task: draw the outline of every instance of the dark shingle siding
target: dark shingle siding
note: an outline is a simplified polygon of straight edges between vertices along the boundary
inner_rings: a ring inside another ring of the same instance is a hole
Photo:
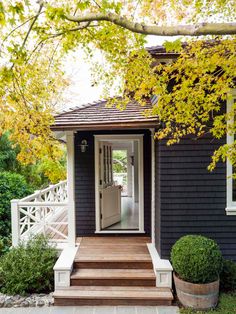
[[[236,216],[227,216],[225,211],[226,203],[226,165],[222,163],[218,165],[214,172],[210,172],[206,169],[210,162],[212,153],[222,144],[226,142],[224,140],[218,141],[208,136],[198,140],[184,139],[178,144],[167,147],[163,141],[156,144],[159,152],[156,156],[160,173],[160,181],[161,217],[161,256],[164,258],[169,258],[171,247],[178,238],[186,234],[202,234],[211,238],[215,239],[220,246],[223,254],[227,258],[236,260]]]
[[[151,206],[151,138],[149,130],[136,130],[132,131],[103,131],[92,132],[82,131],[77,133],[75,137],[75,189],[76,223],[76,236],[90,236],[94,235],[95,229],[95,177],[94,154],[94,134],[144,134],[144,213],[144,220],[145,230],[148,235],[150,234]],[[85,153],[81,153],[78,146],[83,138],[88,141],[88,149]]]
[[[94,196],[95,192],[94,183],[94,154],[93,135],[88,133],[86,135],[82,132],[76,134],[75,139],[75,195],[76,217],[76,230],[80,229],[80,233],[77,232],[77,236],[82,235],[90,235],[95,229],[95,198],[90,196]],[[81,153],[78,145],[79,145],[84,138],[86,138],[88,142],[88,148],[85,153]]]

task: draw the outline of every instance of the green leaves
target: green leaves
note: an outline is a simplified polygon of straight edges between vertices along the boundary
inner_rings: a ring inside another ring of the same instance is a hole
[[[198,235],[188,235],[180,238],[173,246],[171,252],[171,261],[175,272],[179,275],[181,279],[193,283],[200,283],[200,284],[212,282],[218,279],[222,269],[222,261],[223,263],[222,255],[220,251],[218,246],[214,240]]]
[[[171,42],[169,41],[165,41],[163,44],[164,48],[165,46],[166,52],[173,52],[180,53],[182,50],[182,38],[180,38],[176,40]]]
[[[4,6],[1,0],[0,3],[0,25],[3,26],[4,26],[6,22],[5,11]]]
[[[10,201],[13,199],[21,198],[30,194],[33,192],[29,185],[27,184],[25,179],[22,175],[8,172],[0,172],[0,201],[1,199],[0,208],[0,233],[2,237],[9,237],[11,232],[11,208]],[[1,161],[4,162],[4,160]]]
[[[83,48],[92,67],[94,81],[103,83],[105,97],[115,94],[126,96],[119,106],[123,110],[131,97],[142,104],[154,94],[159,95],[158,101],[150,114],[158,115],[163,127],[155,134],[158,139],[168,138],[168,144],[178,143],[182,137],[190,134],[199,137],[210,131],[217,138],[224,137],[226,130],[225,125],[227,118],[223,112],[223,106],[220,102],[234,85],[236,57],[236,48],[235,37],[218,38],[206,45],[202,40],[190,41],[183,51],[180,39],[164,44],[167,52],[182,53],[179,58],[165,64],[166,60],[159,61],[153,60],[143,48],[145,43],[145,36],[136,34],[108,22],[93,21],[89,24],[66,21],[66,15],[82,16],[86,14],[115,13],[131,20],[151,24],[165,25],[171,21],[179,21],[184,24],[217,19],[226,21],[230,20],[235,21],[235,0],[219,0],[207,1],[197,0],[193,2],[182,0],[129,1],[87,0],[78,1],[74,0],[44,1],[43,10],[28,0],[11,2],[4,0],[0,2],[0,23],[3,27],[0,30],[2,62],[0,68],[0,133],[10,129],[12,140],[20,145],[19,160],[24,163],[34,163],[39,159],[43,159],[44,169],[55,181],[61,171],[60,161],[63,156],[63,150],[53,137],[50,126],[53,122],[52,115],[58,102],[62,103],[61,96],[68,83],[63,74],[62,60],[72,51]],[[99,50],[99,60],[91,59]],[[49,174],[50,167],[55,170]],[[219,159],[220,151],[215,159]]]
[[[48,239],[41,235],[39,235],[29,240],[28,244],[20,244],[19,246],[14,248],[3,256],[0,261],[1,267],[1,291],[8,294],[19,294],[24,295],[28,293],[47,293],[52,291],[54,278],[53,267],[57,258],[57,251],[48,243]]]
[[[60,7],[55,7],[48,5],[46,9],[46,16],[49,20],[56,21],[54,20],[58,21],[65,19],[65,12],[64,8]]]

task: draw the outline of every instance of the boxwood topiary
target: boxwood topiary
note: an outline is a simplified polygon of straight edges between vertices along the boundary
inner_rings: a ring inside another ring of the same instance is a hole
[[[200,284],[212,282],[218,279],[222,268],[223,258],[217,243],[213,240],[200,235],[188,235],[180,238],[173,246],[171,252],[171,260],[174,270],[180,278],[188,282],[195,283],[200,283]]]

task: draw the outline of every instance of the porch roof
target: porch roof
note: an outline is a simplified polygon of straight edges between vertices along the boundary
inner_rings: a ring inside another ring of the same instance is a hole
[[[156,127],[158,120],[156,116],[151,116],[148,112],[152,107],[151,102],[147,102],[146,105],[142,106],[135,101],[128,103],[128,104],[125,110],[118,109],[115,105],[111,107],[106,106],[108,101],[102,100],[94,103],[76,107],[63,112],[55,116],[55,121],[51,128],[53,130],[82,130],[91,129],[95,130],[104,129],[110,129],[145,128]]]

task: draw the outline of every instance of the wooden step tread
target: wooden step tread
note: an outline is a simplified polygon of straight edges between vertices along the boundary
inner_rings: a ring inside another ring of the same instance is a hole
[[[86,254],[80,255],[78,254],[75,258],[75,262],[84,261],[82,262],[93,261],[104,261],[131,262],[136,262],[151,261],[151,259],[150,255],[146,254],[134,255],[128,255],[124,256],[124,254],[116,254],[118,255],[111,254],[103,255],[105,254],[88,255],[84,255]]]
[[[110,286],[105,288],[104,286],[98,287],[86,287],[84,286],[80,287],[71,287],[64,289],[56,290],[54,293],[54,298],[71,299],[97,299],[99,300],[104,299],[115,300],[113,299],[140,300],[164,300],[173,301],[173,296],[171,290],[167,288],[140,287],[114,287]]]
[[[99,290],[106,291],[119,291],[117,290],[124,291],[140,291],[140,292],[144,290],[152,291],[156,291],[158,290],[163,292],[167,291],[171,291],[171,289],[167,288],[158,288],[154,286],[153,287],[147,286],[149,287],[141,286],[72,286],[64,288],[59,288],[55,291],[68,290],[68,294],[70,290],[80,290],[101,291]]]
[[[71,274],[71,279],[84,279],[88,278],[95,279],[155,279],[155,275],[153,270],[151,269],[77,269]]]
[[[74,269],[89,269],[87,268],[94,269],[143,269],[153,269],[153,266],[152,261],[143,261],[139,262],[131,261],[123,261],[125,262],[120,261],[116,261],[112,260],[108,261],[101,261],[96,260],[94,261],[88,260],[90,261],[80,261],[74,262]]]

